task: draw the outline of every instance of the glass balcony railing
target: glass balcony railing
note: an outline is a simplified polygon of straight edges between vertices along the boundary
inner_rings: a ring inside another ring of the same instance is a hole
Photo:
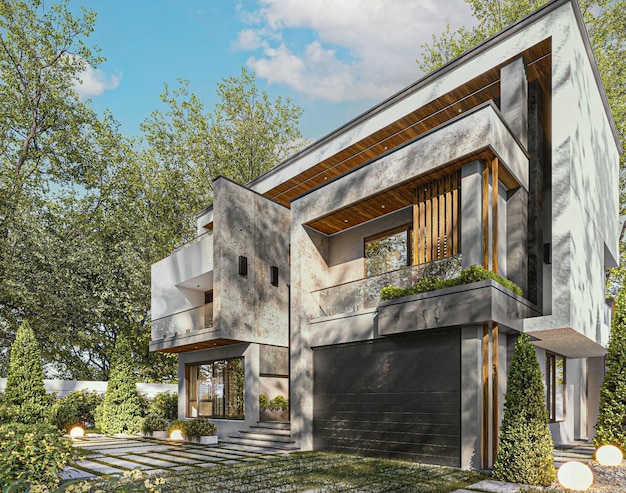
[[[184,242],[177,246],[172,250],[172,254],[176,253],[193,244],[198,242],[207,237],[212,236],[213,232],[213,230],[207,230],[207,231],[190,239],[190,240]]]
[[[151,339],[156,340],[173,337],[211,328],[213,327],[213,303],[209,303],[204,305],[157,319],[152,321]]]
[[[317,290],[312,292],[320,308],[320,316],[330,316],[345,313],[353,312],[364,309],[374,307],[380,302],[380,290],[389,285],[394,285],[401,288],[406,288],[415,284],[423,277],[430,276],[445,279],[458,275],[461,269],[461,254],[454,256],[418,265],[405,268],[323,289]]]

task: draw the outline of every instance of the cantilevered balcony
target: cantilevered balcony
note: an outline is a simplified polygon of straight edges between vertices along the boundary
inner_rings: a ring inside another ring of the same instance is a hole
[[[202,306],[176,313],[152,321],[151,340],[156,341],[161,339],[174,337],[213,328],[213,303],[209,303]]]

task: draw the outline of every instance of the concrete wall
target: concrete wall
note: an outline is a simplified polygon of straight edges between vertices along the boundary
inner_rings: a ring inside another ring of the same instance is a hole
[[[571,5],[567,4],[553,14],[552,57],[552,134],[551,215],[550,230],[544,229],[544,241],[552,244],[551,279],[550,288],[545,290],[544,305],[550,307],[551,315],[526,321],[525,329],[541,338],[543,331],[561,327],[570,327],[593,342],[602,346],[606,345],[608,335],[602,324],[604,297],[604,267],[614,265],[618,257],[618,152],[588,58]]]
[[[213,250],[213,236],[207,232],[196,241],[186,246],[164,259],[152,265],[151,272],[151,312],[153,320],[196,307],[204,304],[204,291],[212,290]]]
[[[224,338],[281,346],[287,346],[289,309],[288,305],[290,277],[289,270],[289,248],[290,214],[288,209],[224,178],[218,178],[214,183],[214,281],[216,288],[214,292],[214,325]],[[270,266],[277,266],[279,274],[278,287],[270,283]],[[239,256],[247,257],[247,275],[239,275]]]
[[[69,393],[79,391],[95,391],[101,394],[105,393],[108,385],[108,381],[91,381],[69,380],[44,379],[44,385],[48,393],[55,393],[58,398],[66,397]],[[159,384],[137,383],[136,385],[138,392],[148,397],[154,397],[157,393],[166,392],[177,392],[178,388],[177,384]],[[6,386],[6,378],[0,378],[0,393],[5,391]]]

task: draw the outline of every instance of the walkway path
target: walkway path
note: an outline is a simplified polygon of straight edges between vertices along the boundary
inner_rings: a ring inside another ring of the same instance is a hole
[[[149,474],[199,467],[200,468],[212,467],[221,464],[233,464],[263,459],[282,454],[273,449],[255,452],[225,448],[218,445],[213,446],[199,445],[168,440],[164,441],[128,436],[113,436],[89,435],[80,439],[75,439],[73,445],[82,451],[83,457],[75,466],[66,468],[62,474],[62,480],[93,478],[97,476],[120,474],[128,470],[139,469]]]

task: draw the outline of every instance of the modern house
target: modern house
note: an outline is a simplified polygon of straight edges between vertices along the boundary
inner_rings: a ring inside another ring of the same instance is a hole
[[[605,268],[618,265],[618,164],[620,144],[576,0],[555,0],[438,70],[422,78],[243,187],[222,177],[214,180],[214,204],[197,215],[198,238],[152,267],[152,350],[179,353],[179,416],[204,416],[216,422],[221,440],[388,456],[468,468],[490,467],[495,453],[513,347],[519,332],[531,334],[544,375],[552,431],[556,444],[593,437],[611,316],[605,296]],[[427,275],[449,276],[474,264],[498,273],[523,288],[522,297],[491,279],[380,302],[380,289],[390,284],[405,287]],[[259,395],[290,397],[289,423],[260,424]]]

